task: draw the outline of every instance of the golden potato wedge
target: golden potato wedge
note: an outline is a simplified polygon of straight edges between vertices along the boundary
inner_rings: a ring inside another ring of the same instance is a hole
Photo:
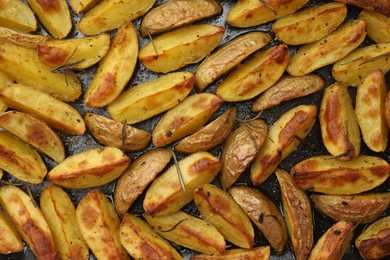
[[[205,90],[209,85],[237,65],[251,54],[265,46],[271,39],[270,35],[262,32],[253,31],[253,32],[245,33],[230,41],[206,58],[196,69],[195,74],[196,87],[201,92]]]
[[[286,45],[282,44],[271,48],[265,51],[259,53],[246,63],[238,67],[229,74],[219,85],[216,90],[217,95],[221,96],[225,101],[232,102],[242,101],[250,99],[260,94],[273,85],[283,74],[290,60],[288,49]]]
[[[174,164],[166,171],[156,178],[146,192],[143,203],[143,207],[146,213],[150,215],[166,215],[177,211],[193,199],[195,189],[200,185],[204,183],[208,183],[212,181],[219,171],[221,167],[220,161],[218,158],[207,152],[197,152],[179,161],[178,164],[181,173],[177,172],[177,168]],[[183,191],[180,179],[182,180],[185,191]],[[177,176],[180,174],[181,177]]]
[[[366,35],[366,22],[362,20],[353,20],[341,25],[338,29],[315,42],[307,44],[301,47],[291,59],[289,66],[287,68],[288,73],[293,76],[302,76],[310,73],[317,69],[318,69],[342,59],[349,53],[358,47],[363,41]]]
[[[92,190],[80,201],[76,209],[76,218],[79,229],[85,241],[97,259],[130,259],[126,251],[120,243],[120,220],[111,202],[101,190]]]
[[[4,170],[0,169],[0,181],[2,179],[3,175],[3,171]]]
[[[0,203],[7,215],[14,225],[17,231],[37,258],[37,259],[56,260],[57,256],[56,248],[52,234],[52,233],[41,211],[34,201],[22,190],[14,186],[7,185],[7,186],[0,186]]]
[[[144,214],[144,217],[157,233],[166,239],[182,246],[207,254],[220,254],[225,251],[226,243],[224,238],[213,225],[209,224],[203,220],[188,214],[182,211],[178,211],[169,215],[159,216],[153,216]]]
[[[98,3],[101,0],[69,0],[69,3],[72,8],[76,13],[80,13],[86,11]]]
[[[352,52],[344,58],[333,64],[332,71],[332,75],[335,80],[347,86],[359,86],[371,71],[377,69],[381,69],[384,75],[390,70],[389,54],[390,56],[390,43],[382,43],[380,44],[375,44],[360,48],[359,48]]]
[[[0,90],[0,97],[6,105],[10,107],[32,115],[42,120],[52,127],[64,133],[74,135],[83,135],[86,129],[85,122],[77,110],[68,104],[44,92],[19,84],[9,84],[7,88]]]
[[[355,5],[368,10],[374,10],[379,12],[387,16],[390,16],[390,4],[388,0],[336,0],[337,2],[341,2],[353,5]]]
[[[337,82],[326,88],[322,99],[319,116],[322,138],[325,146],[329,153],[343,160],[350,160],[359,155],[361,142],[360,137],[360,132],[356,114],[353,108],[352,101],[347,88],[341,84]]]
[[[85,13],[80,21],[76,26],[78,30],[82,33],[86,35],[95,35],[103,32],[112,30],[120,27],[123,23],[127,23],[142,16],[152,7],[156,0],[101,0],[100,2],[86,13]]]
[[[194,75],[189,72],[173,72],[162,76],[154,80],[149,81],[133,87],[125,91],[116,99],[107,106],[107,110],[114,119],[131,124],[137,123],[145,120],[172,108],[178,104],[190,93],[193,88],[194,82]]]
[[[22,241],[19,235],[15,230],[13,226],[4,214],[2,210],[0,210],[0,234],[2,234],[0,237],[0,254],[8,254],[22,251],[24,249]]]
[[[308,95],[320,90],[325,86],[325,82],[320,75],[312,74],[307,74],[309,75],[295,77],[286,75],[281,78],[281,79],[268,89],[261,94],[252,104],[252,112],[258,112],[278,105],[285,101]]]
[[[31,10],[23,1],[19,0],[0,0],[0,26],[25,32],[37,31],[37,22],[33,12]]]
[[[239,0],[231,9],[228,13],[226,19],[228,24],[233,26],[242,28],[254,26],[263,24],[280,18],[295,12],[306,4],[309,0],[292,0],[288,1],[282,0],[266,0],[262,1],[254,0]]]
[[[143,193],[146,188],[167,165],[172,157],[172,152],[167,149],[158,149],[160,148],[149,151],[137,158],[120,177],[116,184],[114,196],[114,202],[115,208],[119,215],[123,216],[128,210],[136,199]]]
[[[385,102],[385,108],[384,112],[386,120],[388,126],[390,127],[390,90],[387,94]]]
[[[309,199],[305,192],[299,189],[293,182],[292,178],[285,170],[277,169],[275,173],[281,189],[282,198],[284,213],[288,232],[291,240],[294,253],[297,260],[303,260],[308,258],[313,245],[313,230],[312,211]]]
[[[208,24],[199,24],[197,25],[191,25],[168,32],[158,37],[141,48],[139,54],[139,58],[145,67],[154,72],[167,73],[178,69],[190,64],[198,62],[208,55],[218,45],[222,38],[225,31],[225,27]]]
[[[252,260],[268,260],[270,257],[270,247],[268,246],[261,246],[263,247],[259,247],[248,249],[234,249],[226,250],[223,254],[219,255],[210,255],[204,254],[192,256],[191,255],[190,260],[235,260],[239,259]]]
[[[175,150],[182,153],[189,154],[194,153],[200,151],[207,151],[220,144],[227,138],[234,129],[236,122],[236,116],[237,112],[235,106],[228,109],[221,115],[213,121],[195,133],[182,139],[175,147]]]
[[[300,143],[300,139],[304,139],[311,129],[315,122],[317,113],[317,107],[313,105],[300,105],[291,109],[283,114],[274,124],[270,129],[268,133],[268,138],[267,138],[257,154],[255,159],[252,163],[250,171],[250,177],[254,185],[257,185],[262,183],[272,174],[279,164],[282,161],[294,151]]]
[[[214,0],[172,0],[156,7],[150,10],[144,17],[140,26],[140,30],[142,37],[158,34],[190,24],[194,22],[220,14],[222,10],[220,3]]]
[[[80,189],[95,187],[103,185],[112,181],[120,176],[125,170],[130,163],[130,158],[125,155],[120,149],[113,147],[106,146],[101,148],[93,148],[73,155],[68,157],[62,162],[53,168],[48,174],[48,180],[56,184],[67,188]]]
[[[243,124],[232,133],[226,141],[222,149],[221,159],[222,163],[222,168],[220,176],[220,181],[225,190],[235,183],[254,158],[267,137],[268,127],[265,121],[257,119]]]
[[[80,232],[76,219],[76,209],[68,195],[64,190],[57,186],[53,185],[47,185],[42,191],[40,198],[40,204],[41,210],[46,220],[53,235],[54,240],[58,253],[58,258],[62,260],[72,259],[73,260],[89,259],[89,249]]]
[[[24,142],[12,135],[4,131],[0,131],[0,168],[3,169],[16,178],[30,183],[37,184],[41,183],[45,177],[47,173],[46,165],[45,165],[40,156],[33,148]]]
[[[151,134],[148,132],[131,126],[126,124],[126,126],[122,123],[108,118],[104,116],[88,112],[84,114],[84,120],[88,129],[97,141],[101,144],[107,146],[111,146],[119,148],[130,152],[143,150],[148,146],[151,140]]]
[[[330,217],[336,221],[344,220],[359,224],[369,223],[377,218],[388,208],[390,201],[390,193],[370,193],[372,194],[352,195],[311,195],[311,199],[316,208],[322,213]]]
[[[172,260],[179,260],[183,259],[181,255],[177,252],[175,248],[153,231],[151,227],[141,219],[135,216],[130,214],[126,214],[123,218],[120,227],[120,241],[122,245],[127,251],[134,259],[149,259]]]
[[[390,41],[390,18],[385,15],[375,11],[364,10],[359,14],[358,19],[363,20],[367,23],[367,34],[371,39],[377,43],[389,43]]]
[[[332,260],[341,260],[348,248],[353,235],[354,223],[341,220],[332,226],[322,235],[313,248],[308,259],[311,260],[323,260],[327,259]]]
[[[72,28],[72,22],[68,5],[66,0],[53,0],[49,1],[35,0],[27,0],[31,8],[34,12],[42,24],[48,31],[52,35],[56,38],[65,38],[70,32]]]
[[[234,186],[228,192],[249,217],[252,221],[261,231],[277,254],[281,254],[288,240],[288,235],[285,221],[279,210],[273,202],[262,193],[259,190],[245,186]]]
[[[161,147],[173,142],[185,136],[193,133],[203,126],[211,117],[214,112],[219,108],[223,101],[219,96],[208,93],[202,93],[190,96],[185,99],[178,105],[167,112],[161,119],[152,133],[152,142],[157,147]]]
[[[3,27],[0,27],[0,42],[12,44],[27,48],[34,49],[35,51],[36,46],[40,43],[50,39],[51,38],[42,35],[25,33],[7,28]]]
[[[376,221],[370,225],[359,235],[355,241],[356,248],[358,249],[361,256],[365,259],[379,259],[390,255],[389,245],[390,235],[390,216],[388,216],[383,218]]]
[[[130,22],[128,23],[123,23],[117,31],[115,36],[112,41],[110,48],[107,53],[100,62],[93,79],[89,85],[84,97],[84,101],[88,107],[103,107],[112,102],[116,98],[118,97],[132,76],[137,62],[138,48],[138,40],[136,30],[133,24]]]
[[[345,4],[331,2],[326,4],[310,7],[277,20],[276,22],[272,24],[272,28],[275,33],[277,38],[287,44],[292,45],[298,45],[310,43],[319,40],[333,31],[343,22],[347,14],[347,8]]]
[[[2,72],[0,70],[0,91],[3,88],[7,87],[8,85],[9,84],[13,82],[13,80]],[[3,102],[1,98],[0,99],[0,115],[5,112],[8,108],[8,106]]]
[[[291,170],[292,177],[296,185],[303,190],[309,190],[315,192],[319,192],[327,194],[346,194],[356,194],[373,189],[374,188],[385,182],[389,175],[390,167],[386,161],[378,157],[361,155],[349,161],[335,159],[331,156],[322,156],[312,157],[301,162],[293,166]]]

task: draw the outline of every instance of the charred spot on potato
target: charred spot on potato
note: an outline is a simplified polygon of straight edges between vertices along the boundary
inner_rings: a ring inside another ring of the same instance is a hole
[[[264,219],[264,213],[262,213],[260,214],[258,219],[259,223],[263,223]]]

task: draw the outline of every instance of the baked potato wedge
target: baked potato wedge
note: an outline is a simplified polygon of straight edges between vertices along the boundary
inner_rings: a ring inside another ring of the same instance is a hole
[[[0,236],[0,254],[9,254],[22,251],[24,248],[22,241],[19,235],[16,231],[13,226],[9,221],[7,217],[4,214],[2,210],[0,210],[0,232],[3,236]]]
[[[144,217],[157,233],[166,239],[177,244],[202,253],[209,254],[220,254],[225,251],[226,243],[224,238],[214,226],[201,219],[197,218],[182,211],[178,211],[169,215],[157,216],[153,216],[144,214]]]
[[[374,10],[379,12],[387,16],[390,16],[390,5],[389,1],[385,0],[336,0],[337,2],[341,2],[353,5],[369,10]]]
[[[216,90],[217,95],[221,96],[225,101],[234,102],[248,100],[260,94],[273,85],[283,74],[289,62],[290,58],[288,48],[286,45],[282,44],[271,48],[265,51],[260,52],[248,61],[247,63],[243,64],[232,71],[219,85]]]
[[[251,54],[265,46],[271,39],[270,35],[262,32],[255,31],[253,32],[245,33],[230,41],[221,47],[205,59],[197,68],[195,72],[195,76],[196,86],[199,91],[202,92],[213,82],[222,76],[246,58]]]
[[[58,258],[62,260],[81,260],[89,259],[89,249],[83,238],[78,226],[76,218],[76,209],[68,195],[64,190],[57,186],[53,185],[47,185],[42,191],[40,198],[40,204],[41,210],[46,220],[53,235],[54,240],[58,253]]]
[[[390,41],[390,30],[389,26],[390,22],[390,17],[375,11],[364,10],[359,14],[358,19],[363,20],[367,23],[367,36],[377,43],[389,43]]]
[[[362,20],[352,20],[340,26],[336,30],[315,42],[307,44],[299,48],[295,54],[291,59],[289,66],[287,68],[288,73],[293,76],[302,76],[310,73],[318,69],[342,59],[349,53],[358,47],[363,41],[366,35],[366,22]]]
[[[281,161],[282,161],[294,151],[300,143],[300,139],[304,139],[311,129],[315,122],[317,113],[317,107],[313,105],[300,105],[287,111],[278,119],[270,129],[268,133],[268,137],[260,148],[260,149],[251,165],[250,173],[250,177],[254,185],[258,185],[264,182],[275,170]]]
[[[120,243],[120,220],[111,202],[101,190],[92,190],[80,201],[76,209],[76,218],[79,229],[85,241],[97,259],[130,259],[126,251]]]
[[[216,110],[219,108],[223,101],[219,96],[209,93],[201,93],[199,94],[195,94],[186,98],[178,105],[170,110],[162,117],[152,133],[152,142],[157,147],[161,147],[171,143],[185,136],[195,132],[206,124]]]
[[[0,26],[0,42],[3,43],[7,43],[16,45],[27,48],[34,49],[35,51],[36,46],[40,43],[49,39],[51,38],[42,35],[25,33]]]
[[[76,13],[80,13],[86,11],[98,3],[101,0],[69,0],[69,3],[71,7]]]
[[[336,159],[332,156],[322,156],[312,157],[301,162],[293,166],[291,170],[292,177],[296,185],[301,189],[328,194],[341,195],[358,194],[372,189],[378,186],[387,180],[390,170],[389,164],[384,160],[378,157],[363,155],[361,155],[348,161]]]
[[[37,259],[56,260],[57,256],[56,248],[52,234],[52,233],[41,211],[31,197],[22,190],[14,186],[8,185],[0,187],[0,204],[15,227],[15,228],[25,242],[35,255]]]
[[[23,1],[19,0],[0,0],[0,26],[25,32],[37,31],[37,22],[33,12],[31,10]]]
[[[190,260],[234,260],[238,259],[255,260],[268,260],[270,257],[270,247],[268,246],[261,246],[263,247],[259,247],[248,249],[234,249],[226,250],[223,254],[219,255],[211,255],[203,254],[192,256],[191,255]]]
[[[14,81],[2,72],[0,70],[0,91],[3,88],[7,87],[8,85],[9,84],[13,82]],[[0,115],[5,112],[8,108],[8,106],[3,102],[1,98],[0,99]]]
[[[177,29],[173,31],[165,33],[142,47],[139,53],[139,59],[145,67],[154,72],[167,73],[181,68],[187,65],[198,62],[207,56],[211,51],[217,47],[222,38],[225,31],[225,27],[208,24],[199,24],[197,25],[192,25]]]
[[[194,75],[189,72],[174,72],[163,75],[158,78],[133,87],[125,91],[116,99],[107,106],[107,109],[112,118],[123,122],[125,121],[130,124],[138,123],[172,108],[178,104],[190,93],[193,88],[194,82]]]
[[[234,186],[229,191],[229,193],[237,203],[244,211],[267,239],[272,247],[278,255],[282,253],[288,240],[288,235],[285,221],[276,205],[262,193],[259,190],[245,186]]]
[[[363,224],[368,223],[376,219],[388,208],[390,201],[390,193],[376,193],[356,195],[311,195],[311,199],[314,205],[320,212],[336,221],[345,220],[357,224]]]

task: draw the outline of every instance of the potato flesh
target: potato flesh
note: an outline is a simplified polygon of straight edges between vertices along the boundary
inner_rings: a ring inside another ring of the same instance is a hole
[[[22,241],[20,237],[12,225],[4,214],[2,210],[0,210],[0,232],[2,235],[0,238],[0,254],[8,254],[22,251],[24,247],[23,246]]]
[[[263,247],[259,247],[248,249],[234,249],[226,250],[223,254],[219,255],[208,255],[204,254],[192,256],[191,255],[190,260],[234,260],[238,259],[255,260],[268,260],[270,257],[270,247],[268,246],[261,246]]]
[[[25,32],[29,32],[37,30],[37,22],[35,18],[34,14],[28,6],[20,0],[0,0],[0,26]]]
[[[367,24],[367,34],[371,39],[377,43],[386,43],[390,42],[390,17],[388,17],[380,13],[375,11],[363,10],[359,15],[358,19],[364,20]]]
[[[0,91],[3,88],[7,87],[8,84],[12,82],[12,79],[10,78],[2,72],[0,70]],[[8,106],[3,102],[1,98],[0,99],[0,115],[5,112],[8,108]]]
[[[100,1],[101,0],[71,0],[69,1],[70,5],[75,12],[78,13],[85,11],[89,9]]]
[[[0,27],[0,42],[3,43],[7,43],[12,44],[31,49],[35,49],[37,45],[41,42],[43,42],[49,39],[50,38],[42,35],[25,33],[15,30],[10,29],[8,28]]]
[[[353,5],[355,5],[368,10],[374,10],[380,12],[385,15],[390,16],[390,3],[386,0],[336,0],[337,2],[341,2]]]

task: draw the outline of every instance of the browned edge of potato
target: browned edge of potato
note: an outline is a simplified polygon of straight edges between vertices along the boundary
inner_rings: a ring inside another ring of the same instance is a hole
[[[16,231],[13,225],[6,216],[3,212],[4,211],[0,209],[0,234],[2,234],[0,237],[0,254],[5,254],[5,255],[23,251],[24,248],[21,237],[19,235]]]
[[[383,43],[390,42],[390,32],[389,27],[390,21],[390,17],[389,17],[376,11],[364,10],[359,14],[358,19],[360,19],[366,21],[367,25],[367,34],[371,39],[377,43]]]
[[[259,246],[261,247],[257,247],[249,249],[238,249],[240,248],[226,250],[223,254],[219,255],[209,255],[205,254],[195,255],[190,257],[190,260],[234,260],[238,259],[253,260],[266,260],[270,259],[271,251],[269,246]]]
[[[374,10],[384,14],[384,15],[389,16],[390,16],[390,5],[389,1],[385,0],[334,0],[336,1],[358,6],[359,7],[369,10]]]

